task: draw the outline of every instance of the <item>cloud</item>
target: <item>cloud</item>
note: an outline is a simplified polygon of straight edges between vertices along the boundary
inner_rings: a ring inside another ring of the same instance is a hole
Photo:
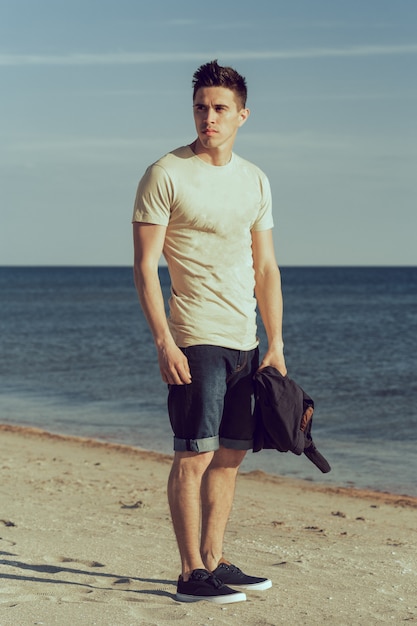
[[[287,50],[277,50],[230,52],[221,51],[206,53],[191,52],[137,53],[122,52],[110,53],[72,53],[64,55],[22,54],[0,54],[0,66],[86,66],[109,65],[127,65],[194,61],[205,61],[210,55],[222,59],[245,60],[279,60],[354,57],[387,56],[417,54],[417,44],[412,43],[401,45],[366,45],[336,48],[311,48]]]

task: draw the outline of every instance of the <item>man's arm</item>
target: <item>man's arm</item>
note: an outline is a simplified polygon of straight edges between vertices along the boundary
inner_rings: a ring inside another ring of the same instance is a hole
[[[158,274],[158,264],[161,256],[165,238],[166,227],[158,225],[142,223],[133,223],[134,249],[134,278],[139,300],[155,341],[161,375],[164,382],[170,384],[187,384],[191,382],[190,371],[186,357],[176,345],[169,329],[165,311],[164,301]]]
[[[268,349],[261,363],[260,368],[272,366],[279,370],[285,376],[287,372],[283,350],[282,324],[283,314],[283,304],[280,272],[275,257],[272,230],[252,232],[252,247],[255,275],[255,294],[262,319],[268,337]]]

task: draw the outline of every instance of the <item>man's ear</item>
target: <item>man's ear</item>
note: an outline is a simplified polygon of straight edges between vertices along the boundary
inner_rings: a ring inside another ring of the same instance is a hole
[[[239,126],[241,126],[245,123],[248,118],[250,114],[250,110],[246,108],[243,109],[242,108],[239,114],[240,118],[240,121]]]

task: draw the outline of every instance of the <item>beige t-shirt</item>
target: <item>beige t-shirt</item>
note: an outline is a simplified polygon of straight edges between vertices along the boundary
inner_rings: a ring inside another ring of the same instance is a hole
[[[214,345],[241,350],[250,350],[257,346],[256,325],[256,302],[254,296],[254,274],[251,243],[251,230],[269,230],[273,225],[270,187],[267,177],[259,168],[234,154],[226,166],[211,166],[195,155],[189,146],[184,146],[166,155],[148,168],[139,184],[134,209],[133,221],[167,226],[163,253],[168,265],[171,281],[171,288],[169,325],[175,341],[181,347],[200,344]]]

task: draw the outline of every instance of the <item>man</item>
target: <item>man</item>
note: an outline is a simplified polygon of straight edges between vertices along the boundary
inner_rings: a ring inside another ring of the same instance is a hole
[[[282,300],[280,275],[275,257],[271,229],[273,225],[269,182],[257,167],[232,152],[237,131],[248,119],[246,80],[232,68],[222,67],[215,60],[200,67],[193,76],[193,109],[197,138],[192,144],[173,151],[148,168],[138,186],[133,219],[135,257],[134,266],[135,282],[140,302],[154,337],[162,380],[169,385],[168,408],[174,436],[174,458],[168,483],[168,499],[182,566],[176,596],[179,601],[206,600],[225,603],[246,600],[246,595],[234,588],[265,589],[271,587],[271,580],[247,575],[223,557],[223,539],[233,500],[238,469],[248,449],[252,448],[254,425],[252,409],[253,377],[259,366],[256,330],[256,302],[268,336],[268,349],[260,367],[271,365],[286,375],[282,335]],[[162,252],[166,259],[171,279],[170,315],[167,320],[158,274],[158,265]]]

